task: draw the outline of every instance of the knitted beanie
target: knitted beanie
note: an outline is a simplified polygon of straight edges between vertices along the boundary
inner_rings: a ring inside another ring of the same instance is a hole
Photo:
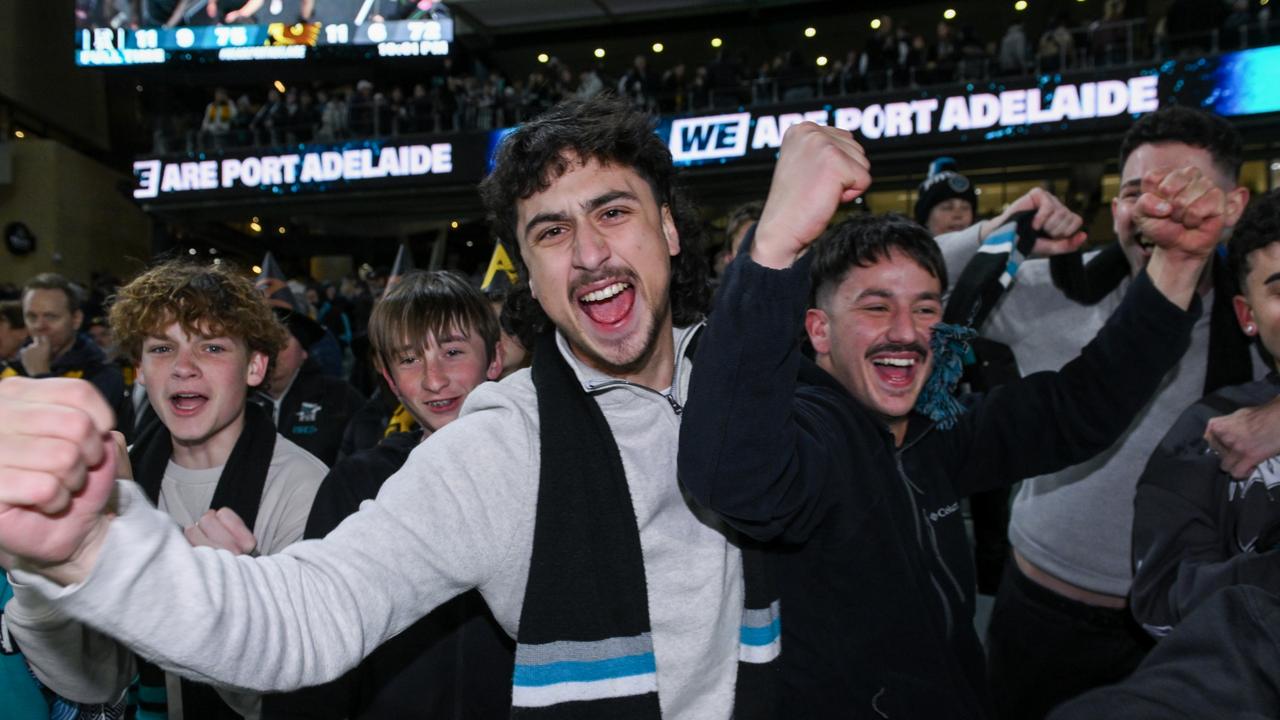
[[[969,179],[956,171],[956,161],[949,157],[940,157],[930,164],[928,176],[919,188],[917,201],[915,207],[915,220],[922,225],[927,225],[929,214],[936,205],[953,198],[959,198],[969,202],[976,216],[977,208],[977,199],[975,189]]]

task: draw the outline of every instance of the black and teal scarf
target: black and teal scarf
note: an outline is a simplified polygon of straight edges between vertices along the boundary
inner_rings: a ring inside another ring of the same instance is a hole
[[[513,717],[525,719],[580,719],[608,717],[612,720],[653,719],[661,717],[642,552],[637,523],[619,450],[599,405],[584,390],[557,347],[553,333],[539,337],[531,374],[537,393],[541,433],[541,462],[532,556],[519,627],[513,685]],[[770,566],[762,550],[742,544],[746,604],[742,618],[735,719],[774,717],[774,662],[780,651],[780,610]]]
[[[250,529],[254,527],[276,442],[276,431],[269,412],[253,403],[246,403],[244,427],[224,468],[210,504],[211,508],[228,508],[234,511]],[[158,505],[162,481],[172,454],[172,438],[163,423],[155,422],[147,426],[130,450],[130,458],[136,480],[153,504]],[[182,684],[183,717],[187,720],[235,720],[241,717],[222,701],[212,687],[183,679]],[[167,704],[163,672],[139,658],[140,696],[145,699],[144,709],[151,713],[162,712]]]

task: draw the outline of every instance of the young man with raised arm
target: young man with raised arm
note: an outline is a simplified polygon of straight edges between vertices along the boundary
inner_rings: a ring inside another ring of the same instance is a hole
[[[1224,195],[1195,168],[1144,176],[1136,213],[1157,249],[1148,268],[1097,338],[1059,372],[1031,375],[959,404],[948,395],[947,380],[958,378],[964,328],[939,325],[947,279],[939,249],[925,229],[901,217],[862,217],[842,222],[814,241],[852,185],[839,171],[845,159],[862,153],[847,135],[813,125],[796,125],[785,137],[769,201],[747,250],[730,265],[697,355],[680,446],[680,480],[699,501],[757,540],[775,542],[783,610],[782,704],[793,717],[983,718],[991,715],[982,652],[973,625],[975,580],[959,504],[964,496],[1084,460],[1110,446],[1158,387],[1160,375],[1183,353],[1199,309],[1194,290],[1222,223]],[[795,339],[803,327],[817,360],[806,362]]]

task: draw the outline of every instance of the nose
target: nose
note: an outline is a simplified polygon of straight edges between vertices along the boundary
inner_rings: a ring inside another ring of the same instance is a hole
[[[421,384],[423,389],[433,393],[442,391],[448,384],[448,379],[438,361],[430,360],[426,360],[424,366]]]
[[[573,260],[576,267],[590,270],[601,267],[611,257],[611,253],[608,241],[604,234],[589,223],[582,223],[576,233],[574,243],[574,255]]]
[[[194,352],[190,349],[184,348],[177,348],[174,353],[174,361],[171,367],[171,372],[174,377],[181,378],[187,378],[195,376],[199,373],[199,368],[195,358]]]
[[[904,344],[916,341],[916,330],[912,315],[909,310],[895,310],[892,314],[888,331],[888,340],[891,342]]]

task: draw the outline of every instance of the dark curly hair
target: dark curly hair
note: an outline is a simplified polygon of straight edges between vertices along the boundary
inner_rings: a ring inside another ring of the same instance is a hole
[[[1238,178],[1242,162],[1242,142],[1240,134],[1230,122],[1219,116],[1202,110],[1181,106],[1170,106],[1144,116],[1129,129],[1122,140],[1119,159],[1121,170],[1129,155],[1143,144],[1174,142],[1206,150],[1210,155],[1216,167],[1230,179]]]
[[[163,331],[168,324],[176,322],[190,335],[225,336],[242,339],[251,351],[261,352],[269,358],[268,379],[278,353],[286,344],[287,332],[248,277],[226,264],[202,265],[181,260],[173,260],[158,265],[144,272],[119,290],[110,311],[110,323],[120,352],[132,362],[139,362],[143,340]],[[258,388],[266,390],[266,379]]]
[[[1232,275],[1236,280],[1241,291],[1245,289],[1245,280],[1250,270],[1249,255],[1253,252],[1280,241],[1280,188],[1254,198],[1242,215],[1235,227],[1228,242],[1228,262]]]
[[[939,247],[930,234],[922,226],[899,214],[890,213],[882,216],[861,215],[852,217],[830,228],[814,243],[811,270],[811,306],[818,307],[827,305],[832,294],[854,266],[866,268],[889,258],[891,251],[896,250],[912,259],[940,281],[941,290],[945,291],[948,284],[947,272]]]
[[[516,266],[520,281],[512,294],[527,295],[528,271],[518,245],[516,224],[517,202],[545,190],[569,169],[570,156],[632,169],[649,184],[658,205],[669,207],[679,236],[680,251],[671,261],[672,274],[669,293],[674,325],[683,326],[699,322],[706,313],[710,294],[706,259],[701,255],[703,223],[676,180],[670,151],[655,133],[652,119],[618,98],[605,95],[563,102],[512,132],[498,147],[493,172],[479,185],[480,192],[496,237],[502,242]],[[551,324],[536,301],[515,303],[526,313],[519,323],[533,332],[543,332]]]

